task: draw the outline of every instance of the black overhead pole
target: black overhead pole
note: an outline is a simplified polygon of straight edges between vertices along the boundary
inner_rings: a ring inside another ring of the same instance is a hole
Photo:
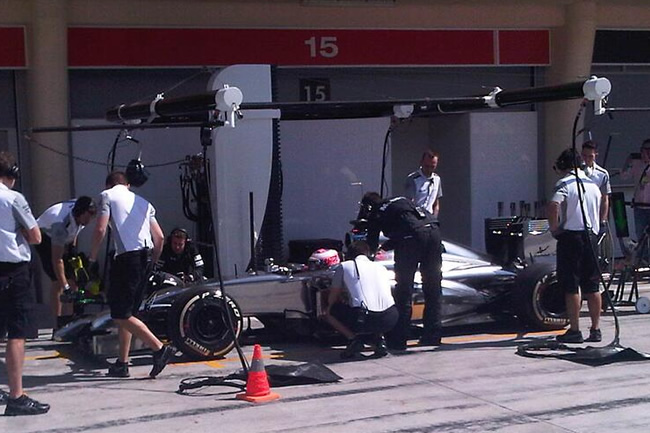
[[[393,115],[395,106],[412,106],[412,115],[420,115],[432,113],[449,113],[492,108],[500,108],[508,106],[582,98],[586,97],[584,87],[588,80],[559,85],[513,90],[496,89],[487,95],[452,98],[435,98],[357,101],[301,102],[254,102],[242,103],[239,108],[242,112],[249,110],[276,109],[280,111],[280,118],[286,120],[356,118],[380,117]],[[112,122],[158,122],[164,123],[167,119],[172,120],[183,119],[205,121],[207,112],[216,109],[215,98],[217,91],[175,98],[164,98],[158,97],[148,102],[120,105],[107,110],[106,119]]]

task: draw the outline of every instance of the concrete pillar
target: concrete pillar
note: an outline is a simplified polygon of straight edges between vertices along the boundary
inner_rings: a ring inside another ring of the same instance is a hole
[[[27,32],[29,48],[28,67],[28,77],[29,123],[31,127],[69,125],[69,99],[67,65],[67,13],[66,0],[32,0],[32,20]],[[31,177],[32,193],[31,202],[35,213],[41,213],[49,204],[69,198],[71,193],[70,180],[69,133],[49,133],[47,134],[33,134],[34,140],[54,150],[49,150],[35,143],[30,144],[31,166],[26,170]]]
[[[565,21],[564,26],[553,30],[551,44],[552,64],[548,71],[547,85],[551,85],[582,80],[590,76],[596,27],[597,7],[594,0],[585,0],[572,3],[566,7]],[[561,151],[572,145],[572,128],[581,100],[574,100],[546,104],[544,170],[541,177],[544,181],[545,189],[545,198],[549,198],[557,178],[552,169],[555,160]],[[577,145],[580,146],[582,139],[578,137]]]

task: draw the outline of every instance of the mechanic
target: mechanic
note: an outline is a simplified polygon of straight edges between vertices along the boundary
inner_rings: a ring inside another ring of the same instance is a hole
[[[587,176],[599,186],[601,193],[600,218],[600,232],[604,233],[608,228],[609,202],[609,195],[612,193],[609,174],[607,170],[596,163],[596,159],[598,155],[598,146],[596,142],[590,140],[583,143],[581,151],[581,156],[584,162],[585,166],[584,170]]]
[[[388,271],[383,265],[370,261],[370,247],[366,241],[356,241],[349,245],[347,252],[348,259],[336,267],[328,297],[327,306],[324,318],[330,325],[349,340],[347,347],[341,354],[341,358],[346,359],[352,358],[364,348],[364,343],[368,338],[374,347],[374,357],[381,357],[387,355],[387,350],[384,333],[393,329],[398,319],[398,312],[392,296]]]
[[[119,356],[115,363],[109,366],[108,375],[114,377],[129,377],[128,362],[132,336],[138,338],[153,351],[153,366],[149,375],[156,378],[176,352],[172,345],[165,346],[149,329],[142,321],[134,316],[140,305],[147,275],[151,268],[152,258],[154,263],[159,259],[165,237],[155,217],[155,209],[148,201],[130,191],[130,186],[124,173],[117,170],[106,177],[106,189],[101,193],[98,205],[98,215],[93,235],[89,262],[95,262],[110,221],[116,253],[110,272],[110,283],[108,293],[108,302],[112,317],[119,327]]]
[[[632,203],[634,213],[635,227],[637,241],[641,241],[644,232],[650,223],[650,137],[642,142],[640,149],[640,154],[641,160],[639,161],[631,155],[627,159],[624,165],[624,169],[621,173],[621,178],[635,181],[635,186]]]
[[[51,406],[41,403],[25,395],[23,391],[22,374],[25,355],[25,338],[37,338],[38,332],[32,313],[35,302],[35,294],[32,286],[29,265],[31,258],[30,244],[37,244],[41,242],[41,235],[38,225],[24,196],[18,192],[12,190],[18,177],[19,169],[13,154],[2,151],[0,155],[0,338],[7,336],[5,362],[7,369],[9,393],[0,390],[0,402],[6,403],[5,416],[42,414],[48,412]]]
[[[204,268],[204,262],[198,249],[188,237],[188,232],[182,228],[174,228],[168,237],[163,248],[160,258],[157,263],[157,270],[171,274],[180,278],[186,283],[196,282],[203,280]]]
[[[412,199],[417,206],[421,206],[437,218],[439,213],[440,201],[442,195],[441,180],[439,176],[435,171],[438,165],[439,155],[431,150],[427,150],[422,155],[419,169],[409,174],[405,184],[405,197]]]
[[[395,248],[395,273],[396,285],[394,294],[399,316],[397,325],[387,336],[388,349],[398,351],[405,350],[409,333],[412,309],[412,299],[415,271],[420,267],[425,304],[423,321],[424,329],[419,341],[420,345],[438,346],[441,341],[441,287],[442,243],[437,218],[405,197],[397,197],[383,200],[377,192],[368,192],[363,197],[359,214],[357,219],[366,218],[368,222],[368,233],[367,240],[373,252],[378,248],[380,230],[390,239],[382,245],[382,249]]]
[[[564,291],[566,306],[570,327],[564,334],[557,336],[557,341],[565,343],[600,342],[602,338],[599,322],[602,303],[599,287],[599,273],[594,249],[596,244],[595,239],[599,231],[601,193],[599,186],[580,169],[583,163],[580,154],[569,148],[563,151],[556,160],[554,168],[561,178],[555,185],[554,192],[547,210],[550,231],[557,240],[557,273],[558,283]],[[579,289],[586,298],[591,322],[589,336],[585,341],[578,325],[582,298]]]
[[[76,248],[78,235],[96,214],[96,207],[94,201],[88,196],[81,197],[56,204],[50,207],[38,217],[37,222],[41,231],[42,241],[36,248],[41,260],[44,271],[52,282],[51,299],[51,307],[53,315],[56,319],[56,329],[60,328],[71,320],[71,309],[66,307],[66,315],[62,315],[62,305],[60,297],[62,293],[70,294],[72,290],[66,275],[66,260],[77,255]],[[76,282],[71,280],[74,286],[76,291]]]

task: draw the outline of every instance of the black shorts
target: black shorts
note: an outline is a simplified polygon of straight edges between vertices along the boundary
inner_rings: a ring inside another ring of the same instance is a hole
[[[41,230],[42,240],[40,244],[35,245],[35,248],[38,253],[42,266],[44,271],[51,281],[58,281],[52,263],[52,247],[51,238]],[[67,244],[64,248],[64,253],[63,258],[66,278],[72,278],[72,273],[68,260],[71,255],[72,244]]]
[[[349,329],[357,334],[367,334],[384,333],[392,330],[397,322],[398,316],[398,311],[395,305],[382,312],[370,312],[362,319],[359,317],[363,315],[361,308],[355,308],[340,302],[333,305],[330,310],[330,314],[342,323]]]
[[[38,337],[38,330],[34,319],[35,294],[31,282],[29,263],[25,262],[16,264],[3,262],[0,265],[0,337],[6,335],[11,339],[29,339]]]
[[[557,274],[558,282],[565,293],[572,294],[577,294],[579,286],[583,294],[592,293],[597,293],[599,289],[599,276],[598,267],[594,259],[591,242],[593,241],[582,231],[578,232],[567,231],[559,235],[557,241]]]
[[[116,256],[111,268],[110,275],[110,283],[108,293],[108,301],[112,319],[127,319],[134,315],[138,310],[141,303],[146,282],[146,277],[151,268],[151,255],[149,249],[127,252]]]

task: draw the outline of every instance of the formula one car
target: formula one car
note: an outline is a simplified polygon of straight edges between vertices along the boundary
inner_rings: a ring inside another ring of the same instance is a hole
[[[225,304],[218,281],[212,280],[186,287],[179,279],[167,274],[155,274],[150,280],[150,293],[141,306],[139,316],[159,338],[170,341],[187,356],[194,359],[209,359],[222,357],[234,347],[234,341],[242,332],[245,317],[256,317],[268,328],[311,335],[327,326],[318,320],[324,290],[330,286],[332,269],[320,269],[295,272],[279,266],[270,266],[266,271],[240,278],[224,281],[224,290],[227,294]],[[553,264],[537,263],[508,268],[495,264],[487,257],[457,244],[445,241],[443,257],[443,327],[490,322],[506,317],[516,317],[534,329],[558,329],[567,325],[563,295],[557,286]],[[116,334],[109,314],[103,313],[96,317],[82,318],[57,331],[54,338],[60,341],[74,341],[84,345],[92,344],[94,340]],[[416,274],[416,288],[413,319],[415,325],[421,317],[423,299]],[[390,253],[377,258],[391,270],[393,264]],[[234,336],[230,330],[229,320],[234,330]]]

